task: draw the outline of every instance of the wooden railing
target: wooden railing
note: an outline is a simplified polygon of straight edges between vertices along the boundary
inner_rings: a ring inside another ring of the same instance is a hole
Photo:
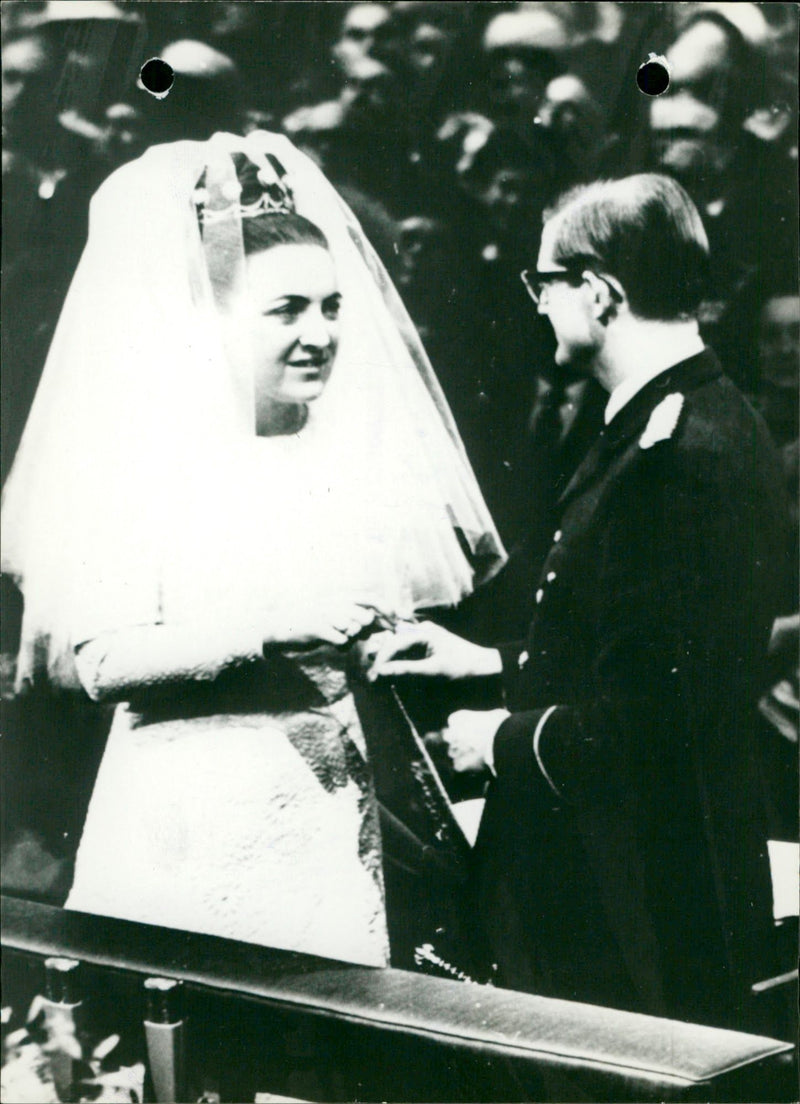
[[[96,1007],[110,1009],[109,1029],[136,1032],[141,1019],[141,978],[155,974],[183,980],[190,1007],[190,1053],[198,1085],[216,1067],[224,1100],[254,1089],[308,1094],[307,1099],[408,1101],[437,1100],[641,1101],[658,1100],[761,1101],[797,1099],[792,1045],[778,1040],[387,969],[364,968],[215,938],[97,917],[7,897],[2,900],[3,965],[6,976],[4,1003],[31,998],[41,974],[41,956],[64,954],[82,961]],[[236,1090],[224,1086],[227,1068],[236,1069]]]

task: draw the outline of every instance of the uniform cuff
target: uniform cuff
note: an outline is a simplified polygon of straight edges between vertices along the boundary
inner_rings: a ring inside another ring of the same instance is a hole
[[[526,789],[534,796],[537,789],[544,790],[549,798],[560,797],[537,752],[539,739],[544,728],[555,707],[514,713],[501,724],[495,736],[493,748],[495,772],[502,783],[517,789]],[[537,748],[533,747],[536,738]]]

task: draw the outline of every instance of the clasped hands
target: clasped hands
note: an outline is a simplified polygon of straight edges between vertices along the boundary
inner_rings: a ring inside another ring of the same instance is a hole
[[[371,664],[366,672],[370,681],[409,675],[436,677],[451,680],[492,676],[502,672],[502,662],[498,650],[475,645],[431,622],[416,624],[400,624],[396,631],[372,637],[370,641]],[[503,708],[483,711],[459,710],[451,714],[442,735],[455,770],[459,772],[480,770],[487,767],[494,772],[493,744],[498,728],[510,713]]]
[[[452,681],[500,674],[502,667],[499,651],[472,643],[431,622],[414,623],[400,622],[394,631],[374,631],[362,647],[368,681],[406,676],[435,677]],[[306,647],[326,643],[341,647],[366,634],[371,627],[380,630],[388,622],[376,606],[364,600],[330,600],[310,602],[304,610],[293,604],[280,614],[273,610],[269,619],[270,631],[264,645]],[[483,711],[459,710],[451,714],[442,735],[455,770],[460,772],[493,767],[493,743],[497,729],[509,714],[504,708]]]

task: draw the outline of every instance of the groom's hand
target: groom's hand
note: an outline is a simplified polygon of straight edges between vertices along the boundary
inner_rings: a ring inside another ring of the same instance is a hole
[[[494,760],[493,749],[495,736],[501,724],[511,714],[505,709],[484,710],[486,711],[460,710],[450,715],[442,736],[455,772],[483,770],[487,766],[494,774]]]
[[[370,681],[409,675],[443,678],[453,680],[499,674],[503,670],[499,651],[471,643],[431,622],[423,622],[416,625],[401,625],[395,633],[387,635],[378,646],[367,676]]]

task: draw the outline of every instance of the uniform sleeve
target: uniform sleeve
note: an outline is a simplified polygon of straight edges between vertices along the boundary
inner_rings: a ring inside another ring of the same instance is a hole
[[[503,698],[506,703],[516,701],[521,680],[521,673],[527,659],[527,654],[524,641],[499,644],[498,649],[501,657],[502,669],[501,675],[503,692]]]
[[[514,779],[515,787],[525,789],[531,794],[544,782],[552,796],[559,798],[563,796],[542,759],[541,748],[541,739],[546,725],[559,706],[550,706],[543,709],[513,713],[502,723],[495,736],[493,749],[494,761],[494,773],[505,780]]]

